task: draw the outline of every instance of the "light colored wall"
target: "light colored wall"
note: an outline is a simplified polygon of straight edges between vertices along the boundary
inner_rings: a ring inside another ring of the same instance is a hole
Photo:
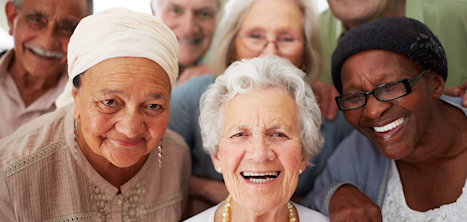
[[[0,0],[0,4],[1,6],[0,11],[1,9],[0,14],[0,24],[1,28],[5,29],[3,30],[8,30],[7,20],[6,17],[5,12],[5,8],[6,2],[9,0]]]

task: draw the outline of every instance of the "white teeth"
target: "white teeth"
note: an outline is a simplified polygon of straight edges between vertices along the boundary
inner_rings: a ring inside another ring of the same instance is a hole
[[[278,172],[277,171],[275,172],[269,172],[263,173],[247,172],[242,172],[242,175],[245,176],[278,176]]]
[[[391,130],[402,124],[404,122],[404,118],[402,117],[384,126],[380,127],[373,127],[373,129],[377,132],[386,132]]]
[[[279,174],[280,173],[276,171],[274,172],[259,173],[253,172],[242,172],[242,176],[247,177],[251,177],[246,180],[249,180],[250,182],[257,183],[263,183],[274,180]],[[272,177],[262,178],[254,178],[257,177],[264,177],[266,176],[270,176]]]
[[[65,54],[57,52],[47,51],[40,47],[26,46],[26,48],[32,51],[36,54],[43,57],[50,58],[57,58],[59,59],[64,57],[65,55]]]
[[[251,178],[250,177],[249,181],[255,183],[263,183],[274,180],[275,178],[258,179]]]

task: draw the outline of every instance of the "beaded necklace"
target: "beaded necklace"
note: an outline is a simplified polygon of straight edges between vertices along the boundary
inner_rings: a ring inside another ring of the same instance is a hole
[[[225,201],[223,216],[223,222],[230,222],[230,209],[231,195],[229,194]],[[289,222],[295,222],[296,220],[295,216],[293,212],[293,205],[292,205],[289,200],[287,203],[288,213]]]

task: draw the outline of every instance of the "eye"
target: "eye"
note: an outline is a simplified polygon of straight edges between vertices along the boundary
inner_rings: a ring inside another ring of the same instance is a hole
[[[149,106],[148,104],[148,109],[153,110],[161,109],[161,106],[158,104],[150,104]]]
[[[254,39],[263,39],[262,35],[261,34],[257,34],[254,33],[250,34],[249,33],[248,37]]]
[[[233,135],[232,138],[237,137],[241,137],[245,135],[245,133],[237,133]]]
[[[273,136],[276,137],[285,137],[287,136],[283,133],[274,133]]]
[[[108,100],[104,100],[102,103],[107,106],[112,107],[116,106],[116,101],[114,99],[110,99]]]
[[[210,19],[214,17],[214,13],[213,12],[203,11],[198,13],[197,14],[200,19],[201,19],[205,20]]]
[[[293,42],[294,40],[295,39],[291,36],[287,35],[282,35],[284,36],[280,36],[278,40],[278,41],[283,42]]]

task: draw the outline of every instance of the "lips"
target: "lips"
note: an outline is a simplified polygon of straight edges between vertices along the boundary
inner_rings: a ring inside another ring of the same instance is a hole
[[[382,133],[387,132],[394,129],[395,128],[399,126],[405,121],[404,117],[402,117],[392,122],[380,127],[373,127],[373,130],[377,132]]]
[[[271,172],[258,173],[254,172],[242,172],[241,175],[247,180],[253,183],[264,183],[275,180],[275,178],[281,173],[278,171],[275,171]]]
[[[138,145],[141,141],[142,140],[130,140],[132,141],[125,140],[121,140],[113,139],[113,141],[114,141],[121,146],[126,147],[134,147]]]

